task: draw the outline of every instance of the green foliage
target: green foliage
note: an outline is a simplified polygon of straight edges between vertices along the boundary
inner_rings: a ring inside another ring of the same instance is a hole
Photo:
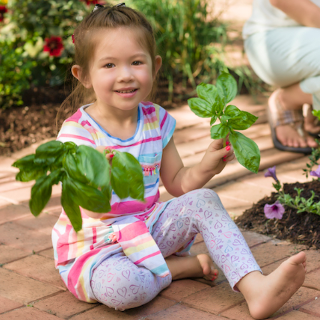
[[[297,212],[297,213],[301,213],[305,212],[312,213],[320,215],[320,201],[316,202],[315,198],[316,198],[320,199],[318,194],[317,196],[313,190],[311,190],[311,196],[309,199],[305,199],[305,198],[301,196],[301,192],[304,190],[299,188],[294,188],[294,189],[297,193],[298,194],[294,197],[293,198],[290,194],[286,194],[280,181],[278,179],[277,183],[273,183],[273,185],[277,192],[277,200],[283,205],[293,208],[298,211]],[[302,171],[306,171],[305,169]]]
[[[315,165],[319,165],[318,161],[320,158],[320,141],[317,139],[315,139],[319,146],[318,148],[312,148],[312,152],[310,156],[308,157],[310,161],[310,162],[306,164],[307,169],[303,169],[304,173],[302,174],[307,176],[305,177],[308,178],[308,176],[312,170],[312,169]]]
[[[211,118],[211,139],[225,139],[228,134],[231,143],[234,149],[235,155],[239,163],[254,173],[258,173],[260,162],[260,152],[258,147],[254,141],[248,138],[241,133],[233,130],[244,130],[250,127],[257,119],[257,117],[247,112],[243,111],[232,105],[225,105],[235,98],[237,91],[237,85],[235,80],[229,73],[221,73],[216,82],[216,86],[202,83],[197,88],[198,98],[192,98],[187,101],[192,111],[197,115],[204,118]],[[221,124],[213,125],[218,118]]]
[[[297,188],[294,189],[297,191],[297,195],[294,198],[290,195],[280,191],[278,197],[279,202],[282,204],[295,209],[297,210],[297,213],[301,213],[305,212],[312,213],[320,215],[320,201],[316,202],[315,197],[319,197],[315,195],[314,191],[312,189],[311,192],[312,196],[308,199],[305,199],[305,198],[301,196],[301,191],[302,193],[303,189]]]
[[[0,108],[7,108],[13,105],[20,105],[23,103],[21,94],[24,90],[29,88],[29,82],[31,78],[31,73],[34,66],[34,62],[30,61],[23,56],[23,52],[22,48],[16,48],[10,41],[6,40],[6,41],[0,43]]]
[[[50,199],[53,185],[62,182],[62,190],[61,203],[75,230],[78,231],[82,229],[82,221],[79,206],[88,210],[100,213],[105,213],[111,210],[110,202],[113,189],[116,194],[122,199],[129,196],[140,201],[144,201],[144,188],[143,177],[141,166],[138,161],[129,153],[113,151],[115,155],[112,162],[112,167],[110,167],[109,162],[103,154],[90,147],[82,145],[78,147],[74,143],[70,142],[62,143],[58,141],[51,141],[39,146],[35,153],[24,157],[14,162],[13,166],[20,170],[16,176],[16,180],[24,182],[36,180],[31,192],[31,198],[29,202],[29,206],[31,211],[34,216],[38,216]]]
[[[313,110],[312,113],[314,116],[318,117],[319,121],[320,119],[320,110]]]
[[[225,68],[224,63],[217,57],[217,53],[221,51],[221,43],[225,42],[226,38],[226,26],[222,23],[211,17],[208,11],[209,0],[186,0],[182,1],[174,0],[132,0],[126,3],[126,4],[143,12],[151,23],[155,31],[155,35],[159,52],[163,60],[163,72],[169,82],[169,92],[172,93],[174,80],[177,76],[182,74],[184,86],[186,86],[187,79],[196,88],[196,78],[200,78],[206,82],[212,81],[216,76],[218,72]],[[214,43],[220,43],[215,46]]]
[[[92,10],[92,6],[87,6],[84,1],[76,0],[11,0],[8,4],[9,11],[5,16],[9,18],[9,22],[0,29],[0,53],[2,58],[0,72],[0,82],[6,89],[6,91],[0,90],[0,108],[7,108],[15,104],[22,104],[21,95],[24,90],[31,86],[58,85],[63,83],[66,77],[67,67],[73,60],[74,48],[71,37],[75,28],[82,19]],[[61,37],[63,46],[63,49],[58,56],[50,56],[48,52],[44,52],[45,39],[52,36]],[[16,73],[12,78],[12,72]],[[1,68],[4,64],[5,68]]]

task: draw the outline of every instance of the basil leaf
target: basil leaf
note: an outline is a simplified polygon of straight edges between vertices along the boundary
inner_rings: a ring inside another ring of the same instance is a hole
[[[219,94],[217,89],[214,85],[210,84],[200,83],[197,87],[196,89],[198,97],[204,100],[210,104],[211,106],[215,104]]]
[[[31,180],[36,180],[43,176],[47,174],[47,170],[46,170],[42,168],[34,167],[34,169],[32,170],[21,170],[19,171],[21,172],[17,173],[16,178],[17,181],[26,182],[33,181]]]
[[[29,169],[29,170],[34,168],[34,164],[35,154],[31,154],[19,159],[12,164],[12,166],[17,168],[21,170],[25,170]]]
[[[112,167],[111,184],[112,188],[121,200],[122,199],[129,197],[142,201],[144,201],[144,186],[142,169],[140,164],[136,158],[129,153],[125,152],[117,152],[112,161]]]
[[[107,187],[110,183],[110,166],[108,161],[103,154],[92,148],[87,146],[82,145],[77,148],[76,153],[68,153],[66,157],[65,156],[64,166],[70,177],[81,182],[92,186],[96,188],[103,187],[101,186]]]
[[[237,93],[237,83],[233,76],[232,76],[228,73],[222,72],[217,79],[216,85],[221,94],[222,91],[225,98],[225,102],[227,103],[234,99]]]
[[[216,121],[217,119],[217,116],[215,115],[211,117],[210,123],[211,127]]]
[[[38,216],[48,202],[51,196],[52,190],[52,186],[53,184],[57,184],[62,176],[63,172],[61,170],[57,170],[48,175],[43,176],[38,179],[34,185],[31,190],[31,198],[29,202],[29,205],[31,212],[34,216]]]
[[[80,206],[88,210],[99,213],[105,213],[111,211],[110,201],[101,191],[93,187],[80,182],[69,177],[65,179],[64,178],[63,183],[68,191],[68,196],[72,198],[72,200]]]
[[[102,186],[107,187],[110,183],[110,167],[109,163],[104,154],[103,154],[96,150],[88,146],[80,145],[76,153],[77,164],[79,169],[80,169],[92,186],[97,188]]]
[[[80,231],[82,228],[82,219],[80,209],[78,205],[73,201],[67,186],[68,186],[68,184],[63,182],[62,185],[62,189],[61,202],[62,206],[72,225],[72,226],[76,232]],[[65,178],[64,181],[66,180]]]
[[[214,112],[211,104],[206,101],[200,98],[189,98],[188,101],[189,106],[194,113],[200,117],[205,118],[211,118],[214,114]]]
[[[230,133],[229,138],[231,144],[234,150],[235,155],[239,163],[252,172],[257,173],[259,169],[260,161],[260,151],[256,143],[239,132],[234,131]]]
[[[68,153],[65,157],[63,164],[63,166],[68,174],[72,179],[77,180],[85,184],[87,184],[90,182],[89,181],[86,177],[81,169],[79,168],[77,160],[76,154],[72,153]]]
[[[34,163],[37,164],[46,165],[48,166],[54,163],[59,156],[65,151],[65,148],[63,143],[59,141],[50,141],[48,142],[43,144],[39,146],[36,150]]]
[[[74,142],[68,141],[64,143],[66,149],[70,151],[71,152],[76,152],[78,147],[77,146]]]
[[[214,139],[221,139],[226,137],[226,136],[229,132],[229,128],[223,124],[221,122],[220,124],[212,126],[211,129],[211,138]]]
[[[232,105],[228,105],[225,110],[224,114],[225,118],[228,118],[228,124],[232,129],[239,130],[244,130],[250,127],[258,118],[250,113],[239,109],[236,106]]]

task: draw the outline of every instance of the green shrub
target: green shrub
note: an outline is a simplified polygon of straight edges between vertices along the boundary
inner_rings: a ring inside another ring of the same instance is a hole
[[[172,92],[174,80],[177,76],[182,76],[182,80],[185,87],[188,79],[195,89],[196,84],[195,78],[199,78],[203,81],[209,82],[216,78],[218,72],[225,68],[223,61],[219,59],[219,53],[226,38],[226,26],[212,17],[208,15],[208,6],[209,0],[134,0],[129,0],[128,5],[133,7],[144,13],[151,23],[154,29],[158,48],[163,60],[163,71],[169,82],[169,91]]]
[[[0,37],[1,55],[4,56],[4,52],[10,52],[10,59],[15,59],[16,62],[23,63],[22,68],[8,67],[0,71],[2,84],[7,90],[8,94],[14,93],[17,97],[11,97],[3,98],[4,95],[0,89],[2,98],[0,108],[6,108],[11,106],[13,101],[19,96],[18,100],[21,105],[21,96],[22,90],[27,89],[30,85],[35,86],[53,86],[63,84],[68,73],[68,66],[72,63],[74,51],[74,47],[71,37],[75,28],[82,19],[92,11],[93,6],[88,6],[85,1],[71,0],[9,0],[8,6],[9,11],[6,15],[8,18],[8,23],[4,24],[0,32]],[[51,37],[55,37],[60,40],[55,42],[55,44],[61,43],[62,49],[55,52],[45,52],[46,39],[50,39]],[[11,76],[12,69],[17,71],[19,80],[19,83],[12,81]],[[30,84],[28,87],[26,81]]]
[[[0,42],[0,105],[3,108],[7,108],[13,105],[20,105],[23,103],[21,93],[25,90],[29,88],[29,82],[31,78],[31,71],[34,66],[34,62],[27,60],[23,55],[23,50],[21,47],[17,48],[14,48],[13,44],[9,42]]]

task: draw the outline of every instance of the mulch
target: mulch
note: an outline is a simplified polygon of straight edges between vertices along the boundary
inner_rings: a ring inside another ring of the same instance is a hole
[[[285,212],[281,220],[277,219],[267,219],[264,214],[264,204],[273,204],[277,199],[277,193],[273,192],[269,197],[265,197],[248,209],[240,216],[236,218],[236,224],[243,229],[248,230],[267,235],[272,235],[281,240],[289,240],[294,243],[301,244],[318,249],[320,249],[320,215],[312,213],[304,212],[298,214],[296,209],[285,206]],[[320,181],[314,179],[313,181],[304,183],[295,182],[297,183],[284,184],[284,192],[294,197],[298,194],[293,188],[298,188],[303,189],[301,196],[308,200],[311,196],[311,190],[315,191],[315,201],[320,202]]]

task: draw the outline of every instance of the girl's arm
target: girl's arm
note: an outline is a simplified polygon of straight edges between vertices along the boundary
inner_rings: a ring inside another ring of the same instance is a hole
[[[320,28],[320,8],[315,4],[309,0],[269,0],[272,5],[282,11],[300,24],[305,26],[310,27]]]
[[[180,196],[192,190],[203,187],[213,176],[221,172],[227,163],[235,158],[232,147],[223,147],[223,139],[215,140],[210,144],[201,162],[190,168],[184,166],[176,148],[173,139],[171,139],[163,151],[160,174],[163,184],[169,193],[176,197]],[[226,156],[226,161],[222,161],[224,156]]]

